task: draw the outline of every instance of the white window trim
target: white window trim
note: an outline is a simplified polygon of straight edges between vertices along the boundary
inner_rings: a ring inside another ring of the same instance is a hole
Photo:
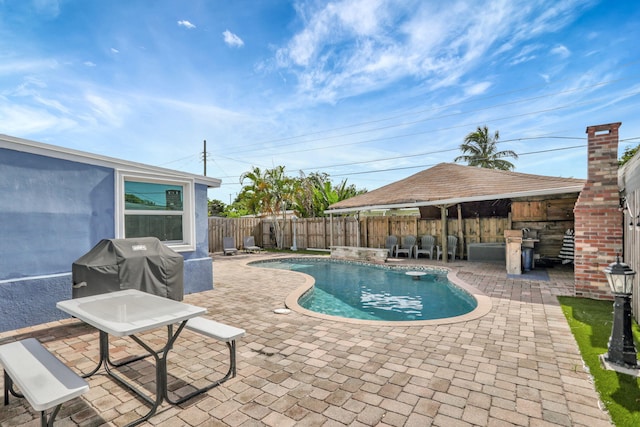
[[[125,192],[124,185],[125,181],[133,181],[154,183],[170,185],[179,185],[183,187],[183,209],[182,213],[183,225],[183,242],[176,243],[168,242],[163,242],[165,245],[178,252],[195,251],[196,236],[195,233],[195,183],[193,179],[185,178],[178,178],[152,174],[147,174],[124,170],[116,170],[115,219],[115,230],[116,238],[125,238],[125,205],[124,200]]]

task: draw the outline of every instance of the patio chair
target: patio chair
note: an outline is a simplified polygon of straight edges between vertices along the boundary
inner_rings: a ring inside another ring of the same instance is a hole
[[[236,254],[238,251],[235,244],[235,239],[232,237],[223,237],[223,251],[224,255],[231,254]]]
[[[393,257],[396,255],[397,243],[397,237],[393,235],[386,236],[385,247],[387,249],[389,257]]]
[[[256,246],[254,236],[245,236],[243,239],[243,243],[244,251],[247,252],[259,252],[263,249],[262,248],[258,246]]]
[[[407,258],[411,258],[413,254],[414,248],[416,244],[416,236],[406,236],[402,238],[402,242],[400,246],[396,250],[396,255],[398,258],[400,254],[406,254]]]
[[[456,236],[450,235],[447,238],[447,254],[448,258],[450,256],[452,260],[455,260],[455,254],[456,254],[458,238]],[[437,259],[441,259],[442,255],[442,248],[441,246],[437,246]]]
[[[435,240],[434,236],[430,235],[424,235],[421,239],[421,243],[420,248],[416,247],[415,252],[415,257],[417,260],[420,254],[428,255],[429,259],[433,259],[433,251],[435,244]]]

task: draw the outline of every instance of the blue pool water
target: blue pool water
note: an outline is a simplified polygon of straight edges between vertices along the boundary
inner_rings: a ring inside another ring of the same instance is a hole
[[[473,296],[449,282],[445,274],[430,270],[424,270],[428,273],[417,280],[405,274],[409,269],[322,260],[297,259],[257,263],[261,267],[300,271],[315,278],[315,287],[303,295],[298,302],[303,307],[309,310],[324,314],[357,319],[394,321],[427,320],[454,317],[473,311],[478,304]]]

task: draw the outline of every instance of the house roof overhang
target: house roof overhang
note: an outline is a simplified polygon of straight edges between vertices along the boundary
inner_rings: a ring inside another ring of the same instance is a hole
[[[579,193],[582,189],[584,185],[578,185],[574,186],[569,186],[562,189],[546,189],[526,191],[471,197],[467,197],[451,198],[431,201],[399,203],[395,204],[358,206],[356,207],[337,209],[329,209],[324,212],[328,214],[334,213],[337,214],[359,211],[382,210],[409,208],[417,208],[427,206],[449,206],[461,203],[493,200],[518,198],[539,196],[556,195],[574,193]]]
[[[123,160],[62,147],[28,140],[11,136],[0,134],[0,148],[61,159],[65,160],[123,170],[162,175],[169,177],[180,178],[187,178],[192,179],[195,183],[205,185],[210,188],[218,188],[221,184],[221,180],[216,178],[148,165],[141,163]]]

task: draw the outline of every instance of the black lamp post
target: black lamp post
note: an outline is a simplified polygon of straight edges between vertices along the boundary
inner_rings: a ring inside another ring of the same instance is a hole
[[[631,296],[633,291],[633,281],[636,273],[627,265],[619,262],[619,257],[617,257],[616,262],[603,269],[614,297],[614,318],[611,335],[608,345],[608,354],[604,357],[609,363],[625,368],[638,369],[637,355],[632,332]]]

